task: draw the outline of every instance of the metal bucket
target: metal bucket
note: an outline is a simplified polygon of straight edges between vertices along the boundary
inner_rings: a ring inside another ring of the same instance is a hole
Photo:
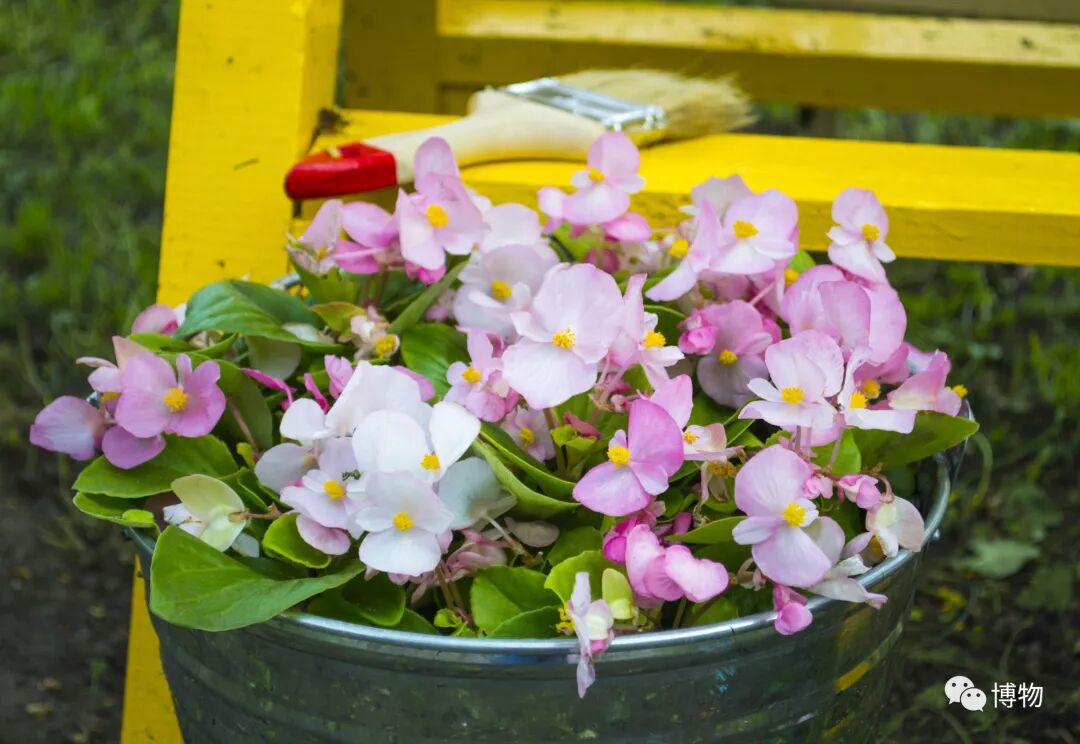
[[[583,701],[576,696],[573,640],[466,639],[408,633],[352,624],[294,611],[260,625],[219,633],[188,630],[154,618],[164,666],[185,740],[194,744],[236,744],[240,742],[355,742],[421,744],[463,740],[500,743],[605,742],[863,742],[871,739],[897,658],[891,651],[898,639],[914,593],[920,555],[903,551],[859,578],[865,586],[890,598],[880,611],[817,597],[809,602],[815,621],[806,631],[787,638],[776,633],[768,612],[712,626],[619,637],[597,663],[597,681]],[[928,538],[935,534],[943,515],[960,452],[952,451],[919,477]],[[153,544],[146,536],[134,536],[143,564],[149,565]]]

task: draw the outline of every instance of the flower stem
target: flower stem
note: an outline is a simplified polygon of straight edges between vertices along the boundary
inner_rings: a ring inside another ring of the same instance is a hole
[[[554,449],[556,454],[557,468],[561,476],[567,475],[567,468],[566,457],[562,447],[556,444]],[[545,408],[544,413],[550,432],[559,427],[557,414],[554,408]]]
[[[252,456],[256,461],[260,456],[258,447],[251,431],[243,417],[232,401],[229,401],[227,405],[229,410],[246,441],[250,446],[252,450]]]
[[[673,628],[677,628],[681,627],[681,622],[687,607],[687,601],[684,597],[678,605],[673,623]]]
[[[843,431],[842,429],[837,439],[832,450],[829,461],[828,460],[827,470],[832,471],[838,458],[843,440]]]

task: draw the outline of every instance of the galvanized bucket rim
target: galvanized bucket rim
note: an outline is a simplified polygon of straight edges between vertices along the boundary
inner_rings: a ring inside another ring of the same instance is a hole
[[[314,632],[328,640],[371,642],[388,646],[468,655],[515,654],[534,656],[564,656],[576,652],[577,642],[572,639],[509,639],[465,638],[401,631],[345,622],[296,610],[291,610],[265,623],[273,626],[276,631],[308,637]],[[764,612],[712,625],[651,632],[616,637],[605,655],[609,660],[620,653],[689,645],[758,630],[772,624],[776,616],[776,612]],[[951,483],[945,459],[939,455],[935,459],[938,466],[938,476],[928,512],[925,516],[925,544],[937,532],[946,510]],[[903,568],[914,557],[912,551],[900,550],[897,555],[884,561],[857,578],[858,582],[868,589]],[[815,595],[809,601],[807,607],[816,615],[842,602]],[[130,530],[132,537],[146,553],[153,553],[154,540],[140,531]]]

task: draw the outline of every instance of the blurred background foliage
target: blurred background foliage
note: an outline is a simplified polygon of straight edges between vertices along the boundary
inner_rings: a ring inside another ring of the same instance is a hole
[[[124,656],[129,559],[114,530],[93,525],[69,507],[72,465],[26,446],[27,429],[40,405],[59,394],[84,394],[86,371],[71,364],[78,355],[105,355],[111,335],[154,299],[178,3],[9,0],[0,9],[0,214],[0,381],[0,461],[5,487],[0,510],[8,584],[0,595],[0,613],[26,626],[27,602],[53,603],[96,640],[82,645],[74,635],[61,654],[14,656],[0,676],[3,719],[34,733],[20,740],[115,741]],[[1080,635],[1075,624],[1076,586],[1080,579],[1080,487],[1077,482],[1080,396],[1080,270],[899,260],[889,271],[909,310],[909,339],[921,347],[947,349],[954,363],[952,381],[965,384],[983,429],[971,445],[940,542],[931,546],[923,585],[902,643],[903,670],[884,720],[883,740],[930,741],[1075,742]],[[762,105],[760,131],[1001,147],[1080,150],[1079,122],[1032,122],[861,111],[813,112],[789,106]],[[1046,687],[1042,708],[969,715],[947,708],[941,684],[955,674],[966,674],[988,692],[993,683],[1030,682]],[[72,605],[62,571],[79,572],[90,608]],[[55,634],[47,624],[30,628],[30,633]]]

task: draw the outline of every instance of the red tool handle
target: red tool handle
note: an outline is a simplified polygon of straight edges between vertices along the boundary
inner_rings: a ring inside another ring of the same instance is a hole
[[[397,171],[396,160],[393,154],[379,148],[359,143],[353,143],[309,155],[290,169],[285,180],[285,189],[288,196],[295,200],[332,197],[366,192],[397,185]]]

